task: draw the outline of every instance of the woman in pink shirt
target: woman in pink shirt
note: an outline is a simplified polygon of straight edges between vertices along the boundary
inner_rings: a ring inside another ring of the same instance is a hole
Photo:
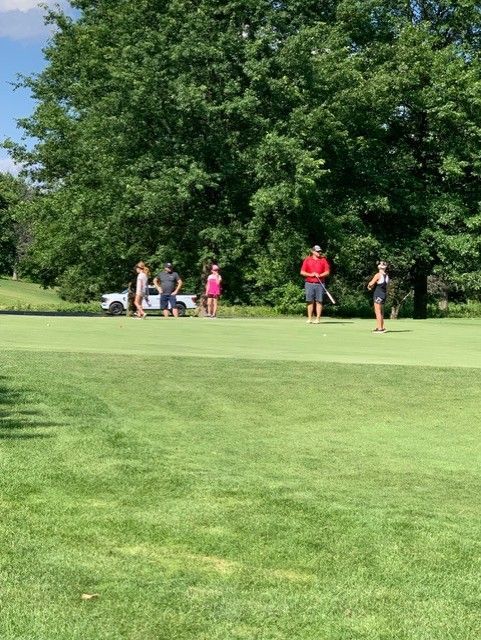
[[[219,267],[216,265],[212,265],[211,272],[207,278],[205,293],[207,300],[207,317],[216,318],[218,306],[218,301],[221,294],[221,286],[222,278],[219,273]]]

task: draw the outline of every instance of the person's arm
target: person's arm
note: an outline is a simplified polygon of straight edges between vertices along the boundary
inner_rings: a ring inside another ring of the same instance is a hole
[[[326,277],[329,276],[330,272],[330,269],[329,264],[326,259],[325,261],[324,259],[324,271],[321,273],[320,273],[318,277],[321,279]]]
[[[144,296],[147,301],[149,297],[149,280],[147,276],[147,274],[143,280],[144,292]]]
[[[303,277],[315,277],[316,275],[317,274],[306,271],[306,264],[307,260],[304,260],[304,261],[301,267],[300,274]]]
[[[182,287],[183,283],[182,279],[179,277],[177,281],[177,285],[176,288],[172,293],[174,296],[178,294],[178,293]]]
[[[378,273],[376,273],[368,284],[367,287],[370,291],[378,281],[380,274]]]
[[[160,281],[158,277],[155,277],[153,283],[154,285],[157,289],[160,295],[161,293],[162,295],[162,291]]]

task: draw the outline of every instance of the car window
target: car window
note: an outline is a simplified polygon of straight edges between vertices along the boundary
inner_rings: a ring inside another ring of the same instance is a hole
[[[158,290],[154,287],[149,287],[149,296],[152,296],[159,295]]]

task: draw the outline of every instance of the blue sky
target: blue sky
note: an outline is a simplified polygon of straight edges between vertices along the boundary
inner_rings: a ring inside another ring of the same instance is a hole
[[[29,74],[41,71],[45,64],[42,51],[49,37],[49,27],[44,26],[43,19],[44,10],[38,7],[38,0],[0,0],[0,140],[10,137],[15,140],[20,140],[23,132],[16,127],[16,119],[31,114],[34,108],[34,104],[28,92],[22,89],[14,90],[10,83],[15,82],[17,74]],[[13,164],[6,151],[0,148],[0,171],[10,171],[14,173],[18,170]],[[65,0],[61,0],[56,2],[48,0],[45,4],[53,5],[57,4],[65,8],[69,3]]]

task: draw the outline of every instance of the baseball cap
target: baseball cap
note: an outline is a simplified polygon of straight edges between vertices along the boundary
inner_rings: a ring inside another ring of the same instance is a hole
[[[317,252],[321,252],[321,247],[317,244],[312,247],[313,252],[314,251]]]
[[[167,262],[165,263],[164,264],[164,268],[173,268],[173,267],[172,263],[168,262]]]
[[[217,271],[219,270],[219,266],[214,264],[215,265],[212,265],[211,269]]]

